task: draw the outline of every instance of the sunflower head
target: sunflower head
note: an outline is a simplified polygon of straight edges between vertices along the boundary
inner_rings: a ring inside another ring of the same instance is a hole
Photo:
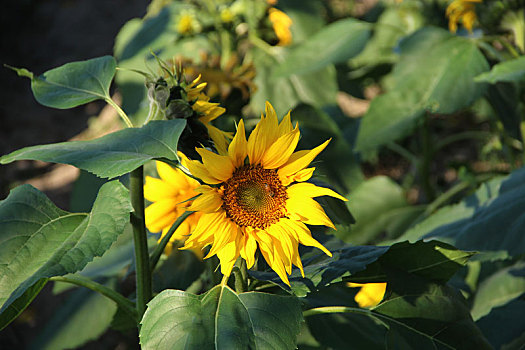
[[[209,98],[203,91],[207,84],[200,81],[200,75],[190,83],[186,81],[182,67],[174,65],[170,66],[158,58],[159,65],[164,74],[159,77],[149,77],[146,82],[150,104],[150,111],[147,121],[158,119],[185,119],[187,123],[178,144],[179,150],[191,158],[199,158],[194,147],[202,146],[214,149],[224,149],[230,134],[213,127],[210,122],[222,115],[226,111],[216,103],[211,103]],[[214,136],[215,144],[210,136]]]
[[[172,168],[171,166],[157,160],[156,165],[157,172],[159,177],[146,176],[144,188],[144,195],[147,200],[152,202],[145,210],[145,218],[146,226],[150,232],[156,233],[160,232],[159,242],[165,236],[177,218],[181,216],[193,202],[189,200],[199,194],[194,190],[200,185],[197,181],[184,174],[181,170]],[[177,241],[183,241],[196,225],[201,214],[195,213],[187,218],[177,229],[174,233],[165,249],[165,253],[168,254],[172,251],[173,244]],[[183,154],[179,152],[179,157],[183,166],[187,163],[187,159]],[[199,249],[194,251],[198,256],[202,257],[202,253]]]
[[[188,169],[205,183],[195,190],[202,194],[192,203],[190,210],[200,212],[202,216],[194,230],[186,241],[184,248],[211,247],[207,257],[217,255],[221,263],[222,274],[229,275],[235,261],[239,256],[246,260],[249,269],[254,265],[257,248],[266,261],[285,283],[289,284],[288,277],[294,264],[304,273],[298,250],[298,244],[316,247],[331,256],[330,252],[315,239],[306,225],[323,225],[335,228],[323,209],[313,198],[325,195],[347,200],[334,191],[306,182],[312,175],[315,168],[307,166],[327,145],[329,140],[311,150],[295,151],[300,135],[298,126],[292,126],[289,112],[280,123],[271,104],[266,103],[266,113],[246,140],[244,124],[241,119],[234,137],[225,149],[216,153],[204,148],[196,149],[203,161],[188,161]]]

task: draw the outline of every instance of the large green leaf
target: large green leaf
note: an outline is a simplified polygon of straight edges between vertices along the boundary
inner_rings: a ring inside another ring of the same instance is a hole
[[[370,35],[370,24],[351,18],[337,21],[325,27],[310,38],[299,45],[292,48],[287,53],[284,60],[273,73],[276,75],[288,76],[294,74],[301,74],[315,71],[332,64],[340,63],[344,62],[358,54],[364,47]]]
[[[425,242],[419,241],[413,244],[405,242],[398,243],[391,246],[347,246],[336,249],[331,249],[331,244],[325,245],[333,252],[333,257],[315,253],[303,258],[305,277],[303,279],[298,269],[294,269],[290,277],[291,289],[297,296],[304,296],[308,293],[342,280],[362,283],[375,282],[384,282],[388,278],[384,267],[395,268],[442,283],[446,282],[460,267],[464,266],[473,253],[459,250],[447,244],[436,241]],[[257,279],[270,281],[281,286],[285,287],[275,273],[267,272],[249,271]],[[337,242],[333,246],[341,246]]]
[[[521,168],[507,177],[494,179],[481,185],[475,193],[457,204],[444,207],[406,232],[399,240],[436,239],[449,243],[461,249],[472,249],[492,254],[479,254],[479,259],[490,258],[494,253],[501,252],[510,255],[519,255],[525,253],[525,237],[522,230],[525,219],[523,209],[525,205],[525,168]]]
[[[32,342],[30,349],[42,349],[57,350],[77,348],[89,341],[99,338],[108,328],[117,309],[117,305],[113,301],[102,295],[86,289],[80,289],[75,291],[69,296],[65,302],[61,303],[51,318],[46,322],[45,326],[38,336]]]
[[[506,304],[520,296],[525,294],[525,263],[521,262],[513,266],[501,270],[495,273],[480,284],[475,294],[471,312],[473,319],[477,320],[490,313],[492,309]]]
[[[426,112],[444,114],[450,114],[473,103],[484,92],[485,86],[474,82],[473,78],[488,69],[488,64],[483,55],[478,49],[474,42],[465,38],[450,35],[444,31],[434,28],[425,28],[413,34],[401,48],[402,54],[399,61],[395,66],[388,87],[388,91],[372,100],[369,109],[363,118],[358,135],[356,149],[363,151],[368,151],[407,135]]]
[[[26,70],[22,69],[15,69],[19,75],[25,76],[31,79],[31,85],[33,93],[37,101],[45,106],[62,109],[72,108],[98,99],[110,99],[109,88],[115,74],[116,68],[116,60],[111,56],[105,56],[84,61],[72,62],[50,70],[39,76],[35,76]]]
[[[497,64],[488,72],[483,73],[475,77],[475,82],[487,82],[493,84],[497,82],[514,82],[523,81],[525,78],[525,56],[521,56],[515,59],[503,62]]]
[[[176,290],[164,290],[150,302],[142,320],[140,335],[141,344],[144,349],[233,349],[295,349],[297,336],[302,322],[302,312],[298,298],[251,292],[238,294],[226,286],[219,285],[200,296]]]
[[[282,115],[299,104],[304,103],[310,104],[317,107],[334,104],[336,100],[337,88],[336,74],[334,66],[329,66],[316,72],[299,75],[291,75],[287,77],[274,77],[273,72],[281,63],[283,59],[282,53],[278,52],[275,55],[271,56],[257,49],[254,53],[254,62],[257,72],[254,82],[257,86],[257,90],[252,96],[250,104],[256,112],[264,110],[265,101],[270,101],[278,113]]]
[[[128,221],[131,208],[127,189],[116,180],[103,185],[90,213],[69,213],[58,208],[43,194],[29,185],[24,185],[17,188],[4,200],[0,204],[0,312],[3,312],[28,289],[43,278],[73,273],[80,270],[95,257],[103,254],[117,238]]]
[[[370,66],[385,63],[391,63],[395,61],[398,55],[395,54],[394,50],[400,39],[421,27],[423,19],[419,9],[410,4],[404,4],[401,6],[397,5],[389,7],[382,12],[376,23],[373,24],[373,36],[367,43],[363,51],[356,57],[351,60],[351,64],[355,66],[361,66],[365,65]]]
[[[356,216],[356,224],[349,229],[338,230],[335,235],[344,241],[354,244],[364,244],[369,243],[375,238],[386,233],[390,237],[402,234],[421,212],[423,208],[419,206],[409,206],[404,193],[401,187],[389,178],[384,176],[377,176],[369,179],[353,189],[349,198],[348,206],[351,211]]]
[[[21,149],[0,157],[0,164],[4,164],[19,160],[39,160],[49,162],[69,164],[90,172],[101,177],[114,178],[130,172],[150,160],[165,158],[172,160],[177,160],[177,145],[179,137],[187,123],[183,120],[176,119],[164,121],[153,121],[140,128],[129,128],[121,130],[91,141],[76,141],[45,145],[34,146]]]
[[[431,282],[418,276],[397,271],[390,270],[385,300],[372,310],[372,314],[385,323],[389,328],[389,335],[387,339],[387,348],[420,349],[492,349],[473,321],[463,298],[457,291],[447,286]]]
[[[0,331],[8,325],[20,315],[29,305],[40,292],[47,283],[48,279],[40,279],[40,280],[27,289],[24,293],[9,305],[0,315]]]

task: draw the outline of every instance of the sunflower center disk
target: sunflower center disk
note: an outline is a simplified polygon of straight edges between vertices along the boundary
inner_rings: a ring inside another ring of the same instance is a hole
[[[230,179],[224,184],[223,201],[223,206],[229,218],[240,226],[249,226],[263,229],[276,222],[281,218],[285,216],[285,205],[287,197],[286,189],[282,184],[275,169],[265,169],[259,165],[245,165],[235,171]]]

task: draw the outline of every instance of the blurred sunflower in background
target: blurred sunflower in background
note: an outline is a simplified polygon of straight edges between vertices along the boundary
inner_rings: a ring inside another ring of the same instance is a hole
[[[473,28],[474,23],[477,19],[475,8],[476,3],[481,3],[483,0],[453,0],[448,6],[446,10],[446,15],[449,20],[449,30],[454,33],[457,31],[457,24],[461,21],[464,27],[471,33]]]
[[[363,284],[359,283],[353,283],[349,282],[347,285],[353,288],[360,288],[359,292],[355,295],[354,299],[358,305],[362,308],[368,308],[373,307],[379,304],[382,300],[386,291],[386,287],[387,283],[367,283]]]
[[[271,104],[267,103],[264,114],[246,141],[244,124],[241,119],[236,133],[227,150],[218,154],[203,148],[196,149],[203,161],[189,161],[187,165],[190,172],[208,185],[201,185],[194,190],[200,194],[188,209],[203,214],[183,248],[195,248],[212,246],[206,258],[217,255],[221,264],[221,273],[229,275],[237,258],[242,257],[250,268],[254,265],[257,246],[268,264],[288,286],[288,276],[292,270],[292,263],[304,273],[298,250],[298,244],[317,247],[331,257],[330,252],[313,237],[307,225],[322,225],[335,228],[321,206],[312,198],[322,196],[330,196],[343,200],[347,200],[332,190],[305,182],[310,179],[315,169],[307,166],[329,144],[328,140],[314,149],[294,152],[300,137],[299,126],[293,127],[288,113],[279,124],[277,116]]]
[[[290,28],[293,22],[290,17],[284,12],[272,7],[268,9],[269,13],[269,19],[272,24],[273,29],[279,41],[277,44],[279,46],[289,46],[292,42],[292,34]]]
[[[144,188],[144,196],[148,201],[152,202],[145,210],[145,220],[147,229],[153,233],[161,232],[159,239],[159,243],[167,233],[173,224],[188,208],[192,202],[187,200],[199,194],[194,190],[199,186],[199,182],[185,175],[181,170],[172,168],[170,165],[156,160],[156,167],[159,178],[146,176]],[[164,253],[170,254],[173,248],[173,244],[178,241],[184,241],[195,227],[202,213],[194,213],[184,220],[174,233],[166,247]],[[187,159],[183,154],[179,152],[179,157],[183,166],[187,163]],[[201,258],[203,253],[199,250],[193,250]]]

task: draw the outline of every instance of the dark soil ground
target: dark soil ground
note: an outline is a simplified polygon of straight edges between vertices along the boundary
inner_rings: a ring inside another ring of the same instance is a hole
[[[17,0],[3,2],[0,14],[1,31],[0,52],[0,63],[18,67],[24,67],[37,74],[66,63],[112,54],[114,39],[122,25],[132,18],[144,16],[149,0]],[[0,70],[0,155],[31,145],[66,141],[86,128],[88,118],[99,113],[104,103],[94,103],[68,110],[58,110],[45,107],[37,103],[33,97],[28,79],[19,77],[12,71],[2,66]],[[49,284],[35,300],[21,319],[0,332],[0,349],[26,349],[62,299],[52,296]],[[14,164],[0,166],[0,200],[6,198],[10,188],[45,171],[49,168],[30,162],[18,162]],[[86,344],[85,349],[128,349],[135,340],[128,342],[117,332],[109,332],[98,341]],[[67,209],[69,190],[45,192],[58,206]]]

